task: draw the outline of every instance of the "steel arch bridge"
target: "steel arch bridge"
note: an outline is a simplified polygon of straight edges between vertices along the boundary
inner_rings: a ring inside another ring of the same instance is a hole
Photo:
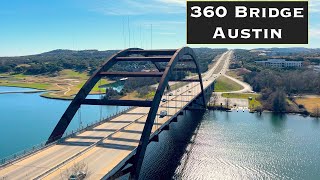
[[[130,172],[133,179],[138,179],[147,146],[150,141],[150,137],[162,96],[168,86],[168,83],[173,73],[173,69],[177,69],[183,71],[184,67],[176,67],[179,62],[190,62],[194,64],[197,75],[196,74],[197,79],[184,79],[179,81],[192,82],[198,82],[200,86],[201,90],[199,98],[202,107],[206,107],[206,101],[204,88],[198,62],[197,62],[196,57],[192,49],[187,46],[177,50],[146,50],[135,48],[126,49],[121,51],[109,58],[87,81],[76,95],[68,107],[55,127],[48,140],[47,141],[47,145],[61,139],[70,123],[77,112],[81,105],[108,105],[127,106],[150,107],[139,142],[136,152],[132,160],[133,165],[128,168],[122,167],[122,169],[109,178],[114,178],[126,173]],[[153,100],[119,100],[97,99],[87,99],[88,94],[102,77],[159,77],[160,79]],[[149,62],[153,63],[158,71],[156,72],[126,72],[112,71],[112,67],[119,62],[134,62],[132,61]],[[161,68],[158,63],[166,63],[165,68]]]

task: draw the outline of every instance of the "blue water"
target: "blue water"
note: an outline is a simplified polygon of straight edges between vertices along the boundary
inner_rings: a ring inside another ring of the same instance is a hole
[[[15,94],[0,94],[0,158],[4,157],[46,141],[53,129],[71,101],[47,99],[39,96],[41,93],[26,94],[22,93]],[[68,131],[76,130],[80,126],[80,119],[83,125],[100,120],[100,107],[94,106],[81,106],[81,113],[77,113],[69,126]],[[101,106],[102,117],[107,117],[127,107],[105,106]],[[9,87],[0,87],[0,92],[33,90],[33,89]],[[96,96],[91,96],[91,98],[99,98]]]
[[[320,180],[320,120],[313,118],[290,114],[284,115],[279,115],[270,113],[254,114],[247,112],[232,112],[208,111],[203,114],[195,112],[189,112],[182,118],[180,117],[178,122],[170,125],[170,131],[164,131],[160,136],[160,141],[157,143],[152,142],[148,147],[145,160],[141,174],[141,179],[219,179],[223,180],[228,179],[309,179]]]
[[[122,88],[123,89],[125,81],[117,81],[115,82],[99,86],[101,87],[99,88],[105,88],[103,89],[109,88],[113,88],[111,89],[118,91],[116,92],[121,92]]]
[[[3,92],[28,92],[35,91],[35,89],[27,88],[22,88],[10,87],[6,87],[0,86],[0,93]]]
[[[159,142],[151,142],[148,147],[141,172],[140,179],[247,179],[308,179],[315,180],[320,179],[320,120],[313,118],[290,114],[284,115],[278,115],[270,113],[254,114],[246,112],[233,112],[207,111],[203,113],[186,111],[185,115],[179,117],[177,123],[170,124],[170,130],[162,132],[159,137]],[[31,94],[19,94],[0,94],[0,158],[46,140],[70,101],[52,100],[39,97],[39,93]],[[84,106],[81,110],[81,118],[84,124],[100,119],[100,107]],[[103,108],[103,115],[114,113],[121,108],[109,106]],[[69,127],[69,131],[79,126],[78,114]],[[3,86],[1,89],[7,90]]]

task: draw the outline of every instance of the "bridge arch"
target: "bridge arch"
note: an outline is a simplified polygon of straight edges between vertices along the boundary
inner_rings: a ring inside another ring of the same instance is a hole
[[[174,69],[179,61],[189,61],[195,64],[198,80],[196,81],[200,83],[201,90],[202,106],[206,106],[205,94],[200,69],[195,54],[191,48],[187,47],[182,48],[177,50],[145,50],[137,48],[132,48],[123,50],[110,57],[87,81],[79,91],[74,98],[60,119],[47,141],[47,144],[51,143],[61,138],[78,110],[82,104],[97,105],[110,105],[131,106],[150,107],[140,140],[133,159],[133,165],[131,169],[131,177],[134,179],[138,179],[141,167],[147,146],[149,142],[152,129],[158,111],[162,96],[164,93]],[[111,77],[159,77],[161,78],[152,101],[122,100],[108,100],[86,99],[87,96],[99,80],[104,76]],[[123,61],[150,61],[156,66],[159,72],[110,72],[110,70],[116,63]],[[166,68],[162,69],[157,66],[155,62],[167,62]],[[187,55],[190,58],[186,58]]]
[[[189,55],[194,63],[196,67],[197,72],[201,88],[202,97],[203,101],[203,106],[206,106],[205,94],[204,93],[203,84],[201,74],[198,63],[196,59],[196,57],[192,49],[188,47],[184,47],[182,48],[177,50],[170,60],[168,64],[165,69],[164,74],[161,79],[157,88],[156,93],[153,100],[152,105],[149,111],[147,118],[141,137],[136,153],[134,157],[133,169],[131,170],[134,171],[131,175],[133,176],[132,179],[138,179],[142,164],[147,146],[149,142],[149,139],[156,115],[156,114],[158,110],[162,95],[165,90],[165,89],[168,84],[169,79],[172,73],[171,73],[173,69],[178,62],[183,59],[185,55]]]

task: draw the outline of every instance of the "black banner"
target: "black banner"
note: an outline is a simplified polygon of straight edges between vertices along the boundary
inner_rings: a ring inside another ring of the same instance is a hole
[[[308,1],[187,1],[187,43],[190,44],[308,44]]]

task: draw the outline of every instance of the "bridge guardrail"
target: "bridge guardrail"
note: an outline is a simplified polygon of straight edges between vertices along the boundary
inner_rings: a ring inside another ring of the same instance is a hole
[[[0,159],[0,167],[5,166],[19,159],[21,159],[36,152],[38,152],[48,147],[56,144],[65,140],[66,139],[73,137],[80,133],[81,133],[86,130],[93,128],[112,119],[133,109],[135,107],[130,107],[129,105],[129,107],[111,115],[101,120],[98,120],[81,127],[74,131],[73,130],[70,132],[66,132],[62,138],[52,143],[46,145],[46,141],[40,143],[31,147],[20,151],[6,157]]]

